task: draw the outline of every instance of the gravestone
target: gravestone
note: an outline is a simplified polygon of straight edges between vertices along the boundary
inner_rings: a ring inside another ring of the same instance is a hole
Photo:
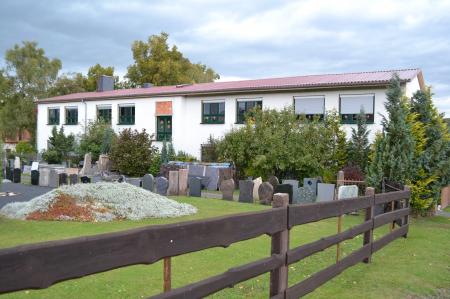
[[[126,180],[125,180],[127,183],[137,187],[141,187],[141,179],[139,178],[126,178]]]
[[[158,177],[155,179],[155,183],[156,193],[157,193],[161,195],[166,196],[169,183],[167,179],[164,177]]]
[[[262,183],[262,179],[263,178],[259,177],[254,180],[253,179],[254,184],[253,189],[253,198],[255,202],[259,201],[259,193],[258,195],[259,188]]]
[[[101,175],[94,175],[93,177],[92,175],[91,182],[93,183],[97,183],[102,181],[102,179]]]
[[[14,168],[17,169],[21,169],[21,162],[19,157],[15,157],[14,162]]]
[[[229,180],[224,180],[221,182],[220,189],[222,193],[222,199],[225,200],[231,200],[231,202],[234,198],[233,199],[233,195],[235,188],[235,184],[233,179],[227,179]]]
[[[31,173],[31,184],[34,185],[39,185],[39,171],[37,170],[32,170]]]
[[[21,173],[29,175],[31,174],[31,166],[29,165],[24,165],[23,168],[23,172]]]
[[[103,155],[99,155],[99,158],[97,163],[98,167],[98,171],[102,172],[105,171],[110,171],[110,165],[111,163],[109,159],[108,155],[107,155],[101,154]]]
[[[197,177],[201,177],[205,176],[206,166],[202,165],[198,165],[192,164],[194,165],[188,165],[188,175],[190,176]]]
[[[59,185],[67,185],[67,173],[60,173],[59,176]]]
[[[87,176],[81,176],[80,180],[82,184],[83,183],[84,184],[91,183],[91,179]]]
[[[317,184],[321,181],[317,178],[304,178],[303,183],[303,187],[309,187],[314,193],[314,195],[317,195]]]
[[[217,191],[218,187],[219,175],[219,168],[215,167],[206,167],[205,175],[207,178],[207,184],[206,186],[207,190],[212,191]]]
[[[73,185],[78,183],[78,175],[76,174],[70,174],[69,177],[70,184]]]
[[[179,178],[179,174],[178,171],[169,171],[169,183],[167,193],[170,196],[178,195]]]
[[[40,168],[39,171],[39,186],[49,186],[49,182],[50,170],[49,168]]]
[[[293,204],[297,204],[300,203],[299,186],[299,181],[297,180],[293,180],[289,179],[287,180],[282,180],[283,184],[288,184],[292,185],[292,202]]]
[[[340,199],[353,198],[358,197],[358,186],[356,185],[347,185],[345,186],[340,186],[338,190],[338,199]]]
[[[55,188],[59,187],[59,175],[56,170],[52,169],[50,170],[49,181],[49,187]]]
[[[202,181],[201,177],[190,177],[189,180],[189,196],[196,197],[201,197]]]
[[[8,166],[6,168],[5,166],[6,178],[6,179],[12,182],[13,180],[14,175],[13,172],[13,168],[12,168]]]
[[[273,175],[268,178],[268,182],[274,187],[279,184],[279,179],[275,176]]]
[[[33,163],[32,161],[31,170],[31,171],[35,170],[39,170],[39,162],[34,161]]]
[[[86,153],[84,158],[83,167],[80,173],[80,174],[85,175],[91,175],[92,173],[92,157],[90,153]]]
[[[178,174],[178,195],[187,195],[188,187],[188,169],[179,169]]]
[[[279,193],[287,193],[289,196],[289,203],[292,204],[293,200],[293,188],[291,184],[280,184],[274,187],[274,194]]]
[[[317,193],[317,197],[316,201],[319,202],[333,201],[335,196],[335,184],[332,184],[318,183],[317,187],[318,189]]]
[[[239,202],[252,203],[253,201],[253,192],[254,182],[251,180],[240,180],[239,183]]]
[[[226,180],[233,179],[233,169],[231,168],[219,168],[219,177],[218,186],[220,186],[222,182],[222,181]]]
[[[153,175],[151,174],[145,174],[142,179],[142,187],[147,190],[153,192],[154,192],[154,185],[155,181]]]
[[[316,192],[309,186],[305,186],[307,187],[300,187],[299,190],[299,203],[311,203],[316,201]]]
[[[13,183],[20,183],[21,181],[21,172],[20,168],[14,168],[13,173]]]
[[[263,182],[259,187],[258,192],[259,196],[259,200],[261,204],[263,204],[270,205],[272,201],[274,192],[274,187],[268,182]]]

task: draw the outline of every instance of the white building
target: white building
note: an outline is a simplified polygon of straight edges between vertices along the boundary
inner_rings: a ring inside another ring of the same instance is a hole
[[[118,90],[113,90],[112,82],[106,77],[100,78],[99,91],[78,93],[37,100],[37,147],[39,151],[47,148],[47,142],[53,126],[64,126],[65,133],[82,134],[87,124],[101,117],[110,122],[112,127],[116,132],[128,128],[140,130],[144,129],[151,134],[155,134],[156,144],[160,146],[163,138],[171,138],[176,150],[182,150],[200,158],[202,145],[206,142],[209,136],[219,137],[234,127],[241,126],[243,111],[259,104],[263,108],[273,108],[280,109],[284,107],[294,105],[296,113],[304,113],[308,115],[322,115],[329,110],[336,109],[341,115],[344,126],[349,136],[352,123],[362,107],[367,114],[371,139],[381,128],[381,114],[385,114],[384,104],[386,99],[385,93],[389,81],[395,72],[400,76],[405,95],[410,96],[416,91],[425,87],[423,76],[420,69],[405,69],[399,70],[304,76],[225,82],[220,82],[184,85],[152,87]]]

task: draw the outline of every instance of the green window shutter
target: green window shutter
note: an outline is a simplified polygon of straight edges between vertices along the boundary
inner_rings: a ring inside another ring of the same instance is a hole
[[[48,111],[48,124],[51,125],[59,125],[59,121],[60,117],[59,108],[49,108]]]
[[[134,125],[135,123],[135,107],[133,106],[119,106],[119,124],[128,125]]]
[[[77,125],[78,123],[78,108],[66,108],[66,125]]]
[[[163,140],[170,141],[172,138],[172,116],[157,116],[157,120],[156,118],[157,124],[157,130],[156,135],[157,141],[165,141]]]
[[[202,123],[207,124],[224,124],[225,122],[225,102],[221,102],[217,103],[203,103],[202,106]]]

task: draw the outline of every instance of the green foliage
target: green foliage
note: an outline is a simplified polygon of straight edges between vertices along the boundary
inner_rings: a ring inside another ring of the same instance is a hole
[[[241,177],[250,176],[261,176],[265,178],[272,174],[282,177],[301,178],[311,176],[326,176],[335,178],[337,170],[345,164],[345,135],[342,131],[335,112],[330,112],[327,116],[327,120],[322,122],[317,119],[312,121],[305,120],[304,116],[299,118],[294,114],[294,110],[291,106],[280,111],[272,109],[255,111],[253,117],[247,120],[246,124],[238,129],[234,129],[223,137],[217,145],[217,149],[220,160],[229,161],[234,163]],[[324,170],[331,169],[328,175]]]
[[[430,176],[422,169],[420,169],[415,180],[407,181],[407,183],[411,188],[411,201],[410,203],[414,213],[418,214],[422,216],[428,216],[429,212],[434,208],[435,204],[433,191],[432,187],[436,180],[436,176]]]
[[[101,120],[89,123],[86,129],[86,134],[80,135],[80,139],[78,151],[79,155],[83,156],[87,153],[91,153],[93,161],[98,160],[100,154],[109,154],[111,150],[112,142],[116,135],[113,129],[107,124]]]
[[[16,146],[15,149],[16,153],[20,156],[30,155],[31,154],[35,153],[35,151],[33,147],[29,142],[25,141],[19,141]]]
[[[64,129],[62,126],[59,131],[57,129],[55,125],[52,130],[52,135],[48,141],[49,146],[47,150],[42,153],[42,156],[44,160],[51,164],[56,164],[60,163],[64,161],[68,161],[70,153],[74,150],[75,138],[73,134],[66,136],[64,133]]]
[[[114,67],[110,66],[104,67],[97,63],[97,64],[89,68],[86,79],[84,81],[84,89],[87,91],[96,91],[97,89],[97,82],[98,78],[102,75],[110,76],[114,76]],[[115,77],[115,81],[117,82],[119,77]]]
[[[202,161],[205,162],[215,162],[219,161],[219,156],[218,152],[217,147],[219,140],[214,138],[211,134],[208,138],[206,143],[202,145],[201,152],[202,150],[201,157]]]
[[[163,32],[159,35],[153,35],[149,37],[147,41],[135,41],[132,46],[134,63],[128,67],[127,77],[131,83],[138,85],[145,83],[151,83],[157,86],[166,85],[172,85],[188,83],[212,82],[220,77],[213,70],[200,63],[193,63],[182,54],[175,45],[169,48],[168,41],[168,34]]]
[[[348,164],[351,166],[356,166],[364,172],[366,170],[367,166],[369,152],[370,150],[368,138],[369,131],[367,129],[366,118],[364,110],[362,109],[357,117],[357,128],[352,128],[351,138],[348,144]]]
[[[149,169],[158,151],[156,147],[152,145],[152,140],[153,136],[149,135],[144,129],[142,132],[136,130],[126,129],[119,134],[118,138],[115,138],[113,142],[110,155],[110,159],[121,173],[132,176],[143,176]]]
[[[165,139],[163,141],[161,152],[161,158],[160,156],[161,163],[165,164],[166,163],[169,161],[167,146],[167,143]]]
[[[84,87],[85,82],[86,78],[80,73],[69,73],[67,74],[63,74],[57,78],[56,82],[53,85],[49,90],[49,96],[57,96],[86,91]]]
[[[186,152],[182,151],[178,151],[178,152],[175,158],[176,161],[189,162],[194,162],[198,161],[196,157],[193,156]]]
[[[169,142],[167,154],[168,156],[168,160],[171,161],[175,161],[176,157],[175,148],[174,150],[173,143],[171,142]]]
[[[156,152],[151,162],[151,164],[148,170],[149,173],[156,177],[159,174],[161,165],[161,155],[157,152]]]

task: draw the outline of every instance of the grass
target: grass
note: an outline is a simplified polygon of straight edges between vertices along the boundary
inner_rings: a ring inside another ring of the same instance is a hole
[[[362,263],[350,268],[309,295],[305,298],[417,298],[434,295],[439,292],[445,297],[450,295],[450,220],[442,217],[412,219],[408,239],[398,239],[374,255],[372,263],[368,265]],[[261,210],[268,207],[212,199],[180,197],[176,199],[199,207],[199,214],[174,219],[149,219],[141,221],[121,221],[106,223],[38,222],[0,219],[0,247],[9,247],[21,244],[122,230],[152,224],[160,224],[204,218],[242,212]],[[57,284],[45,290],[34,290],[17,292],[0,296],[2,298],[144,298],[162,291],[162,262],[151,265],[142,265],[127,267]],[[173,258],[172,263],[173,287],[179,287],[223,272],[232,267],[244,264],[268,256],[270,249],[270,239],[266,235],[255,239],[234,244],[227,248],[214,248]],[[335,246],[291,266],[289,270],[289,284],[292,285],[334,262],[335,258]],[[269,286],[268,279],[269,275],[265,274],[214,294],[211,298],[267,298]],[[336,218],[294,228],[291,233],[291,248],[336,233]],[[361,246],[362,236],[343,244],[344,255]],[[362,216],[344,216],[344,229],[362,222]],[[378,238],[388,232],[387,225],[375,231],[375,237]]]
[[[450,206],[446,206],[448,207],[444,208],[444,212],[445,211],[450,213]]]

